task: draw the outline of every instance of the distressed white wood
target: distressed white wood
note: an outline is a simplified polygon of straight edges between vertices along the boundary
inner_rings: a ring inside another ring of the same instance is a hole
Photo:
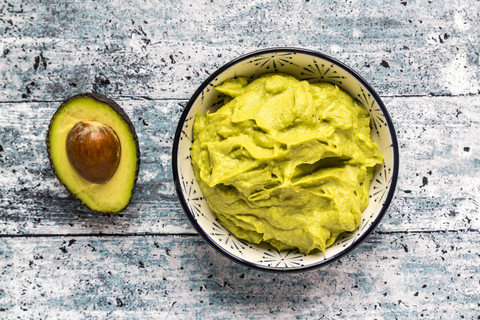
[[[186,100],[164,100],[152,101],[119,99],[119,103],[130,116],[136,128],[140,144],[142,161],[138,184],[131,204],[120,216],[108,216],[91,213],[70,196],[55,178],[49,164],[44,143],[49,120],[60,102],[42,103],[2,103],[0,117],[2,140],[0,187],[2,194],[0,201],[0,234],[86,234],[109,233],[121,234],[154,233],[195,233],[182,211],[174,189],[171,168],[171,148],[176,125]],[[480,217],[474,213],[479,211],[480,191],[479,145],[475,132],[480,133],[480,96],[464,97],[412,97],[383,99],[393,119],[398,135],[400,150],[400,171],[396,195],[378,230],[389,232],[411,230],[480,230]]]
[[[122,319],[139,318],[172,319],[197,318],[201,319],[222,318],[256,319],[263,318],[288,319],[296,317],[320,319],[396,319],[416,318],[435,319],[474,319],[478,316],[480,290],[478,268],[479,252],[470,247],[471,242],[480,243],[478,232],[448,232],[444,233],[415,233],[375,234],[348,256],[321,269],[300,274],[271,274],[248,269],[231,262],[212,249],[198,236],[138,237],[53,237],[1,239],[0,248],[3,258],[2,276],[0,280],[0,306],[8,314],[17,314],[25,318],[82,318],[87,315],[103,318],[108,317]]]
[[[251,1],[247,3],[207,1],[203,2],[177,1],[154,3],[143,1],[126,2],[117,0],[107,3],[92,1],[77,1],[60,4],[43,3],[36,1],[19,2],[3,5],[0,25],[0,86],[3,90],[2,101],[37,100],[58,100],[77,90],[92,90],[114,96],[187,99],[200,83],[217,68],[235,57],[259,48],[282,46],[298,46],[321,51],[343,61],[359,72],[383,95],[438,95],[479,94],[480,88],[479,47],[479,1],[420,1],[414,2],[398,1],[379,4],[360,1],[321,1],[291,1],[280,3],[276,1]]]
[[[0,1],[0,270],[0,318],[50,319],[79,318],[201,318],[286,319],[297,318],[394,319],[417,318],[440,319],[477,319],[480,314],[480,261],[478,253],[480,242],[480,153],[478,141],[480,134],[480,1],[399,1],[384,3],[376,1],[213,1],[193,2],[178,0],[158,3],[139,0],[99,2],[95,1],[28,1]],[[175,125],[190,95],[217,67],[244,53],[273,46],[295,46],[317,50],[335,57],[357,70],[381,95],[397,128],[400,150],[400,173],[395,198],[377,230],[355,251],[325,268],[301,274],[283,275],[263,273],[234,264],[210,248],[196,233],[181,210],[174,191],[171,172],[171,150]],[[128,113],[137,130],[142,156],[139,180],[131,205],[119,216],[93,214],[71,198],[54,177],[48,163],[44,140],[50,117],[63,99],[77,92],[94,91],[113,97]]]

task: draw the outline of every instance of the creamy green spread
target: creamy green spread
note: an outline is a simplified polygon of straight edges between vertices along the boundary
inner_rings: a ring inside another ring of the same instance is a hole
[[[355,230],[361,222],[362,212],[368,205],[370,183],[376,165],[382,163],[383,157],[370,135],[369,114],[357,101],[333,84],[325,83],[309,83],[284,74],[267,74],[249,83],[244,77],[227,80],[215,89],[227,96],[226,103],[216,111],[196,116],[193,129],[194,139],[191,151],[192,161],[196,179],[210,207],[214,211],[222,225],[237,237],[256,244],[265,242],[280,250],[297,248],[301,252],[307,254],[319,250],[324,251],[343,232]]]

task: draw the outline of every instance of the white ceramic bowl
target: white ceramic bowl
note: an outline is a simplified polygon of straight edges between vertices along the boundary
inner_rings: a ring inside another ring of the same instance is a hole
[[[323,266],[348,253],[366,238],[378,224],[384,215],[393,197],[397,179],[399,164],[399,154],[396,136],[389,114],[379,96],[367,82],[354,71],[340,62],[322,53],[296,48],[272,48],[249,53],[226,64],[213,73],[197,90],[188,103],[180,119],[174,140],[173,153],[173,173],[176,189],[183,208],[196,230],[216,249],[229,258],[246,266],[262,270],[287,272],[292,271],[301,271]],[[195,179],[191,163],[190,150],[192,143],[192,128],[196,113],[204,114],[207,110],[215,111],[222,104],[224,96],[213,88],[232,77],[245,76],[251,80],[265,73],[280,72],[290,74],[300,79],[316,82],[320,81],[334,83],[362,103],[370,111],[372,140],[377,143],[384,158],[383,166],[378,166],[370,187],[370,204],[364,211],[361,223],[357,230],[340,236],[335,243],[324,252],[305,255],[295,250],[281,251],[262,245],[254,245],[236,238],[219,223],[215,215],[210,209]]]

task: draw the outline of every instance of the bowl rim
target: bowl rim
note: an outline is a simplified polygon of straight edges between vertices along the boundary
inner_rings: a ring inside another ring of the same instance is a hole
[[[393,198],[396,188],[398,178],[399,164],[399,151],[396,133],[390,116],[381,98],[369,83],[355,71],[342,62],[326,54],[308,49],[293,47],[273,47],[253,51],[242,55],[221,66],[206,79],[198,88],[189,100],[184,109],[178,123],[174,138],[172,153],[172,169],[175,188],[182,207],[194,228],[212,247],[231,260],[244,266],[258,270],[279,273],[291,273],[307,271],[323,267],[335,261],[351,252],[367,238],[378,225],[384,216]],[[367,89],[377,103],[382,112],[388,125],[389,132],[392,140],[393,158],[393,170],[389,190],[381,209],[378,215],[370,226],[356,239],[347,247],[328,259],[307,266],[293,267],[281,267],[279,268],[260,265],[233,255],[215,242],[203,229],[195,219],[188,206],[187,201],[182,191],[179,175],[178,156],[178,151],[180,138],[184,123],[192,107],[202,92],[216,77],[229,68],[245,60],[255,56],[279,52],[289,52],[309,55],[326,60],[340,67],[353,76]]]

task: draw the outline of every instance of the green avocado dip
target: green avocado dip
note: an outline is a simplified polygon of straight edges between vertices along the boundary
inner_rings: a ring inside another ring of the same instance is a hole
[[[191,151],[192,162],[196,179],[210,207],[214,211],[222,225],[235,236],[252,243],[268,243],[279,250],[298,248],[300,252],[307,254],[320,250],[324,251],[343,232],[355,230],[361,222],[362,212],[368,205],[369,189],[375,166],[382,163],[383,157],[370,135],[369,114],[359,103],[335,85],[327,83],[309,83],[284,74],[269,74],[260,77],[250,83],[243,77],[229,79],[215,89],[228,96],[224,105],[216,111],[196,116],[193,130],[194,140]]]

